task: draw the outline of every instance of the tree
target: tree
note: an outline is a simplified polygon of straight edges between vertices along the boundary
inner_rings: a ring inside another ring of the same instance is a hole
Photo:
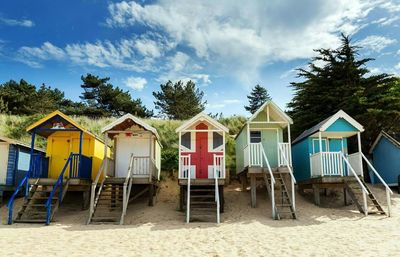
[[[6,102],[4,102],[4,101],[1,97],[0,99],[0,113],[8,113],[8,107]]]
[[[272,99],[268,93],[267,89],[257,84],[252,90],[252,92],[247,97],[249,101],[249,106],[245,106],[246,111],[248,111],[252,114],[254,114],[267,100],[271,100]]]
[[[23,115],[30,115],[36,112],[41,111],[33,109],[33,104],[38,102],[36,91],[36,86],[32,85],[21,79],[19,83],[13,80],[11,80],[1,85],[0,86],[0,97],[7,106],[8,110],[10,114]]]
[[[298,76],[304,78],[304,82],[290,83],[294,90],[294,97],[288,105],[290,109],[289,114],[294,120],[293,134],[297,135],[341,109],[346,112],[364,125],[365,131],[363,135],[363,147],[367,150],[381,129],[400,130],[400,86],[399,79],[387,74],[371,75],[366,67],[367,63],[374,59],[368,58],[357,59],[359,47],[352,45],[349,37],[342,34],[341,39],[341,46],[337,49],[321,49],[315,50],[318,55],[310,61],[308,69],[298,69]],[[322,65],[316,65],[316,61],[322,63]]]
[[[160,84],[161,91],[157,92],[153,92],[153,96],[154,96],[156,100],[154,103],[156,109],[160,111],[160,116],[165,116],[171,119],[177,119],[182,120],[187,119],[197,114],[205,109],[206,100],[203,103],[203,99],[204,93],[197,88],[196,90],[195,82],[189,81],[185,84],[181,81],[174,83],[169,81],[165,84]]]
[[[131,113],[140,117],[153,117],[153,111],[147,109],[142,103],[141,99],[132,99],[132,98],[128,91],[124,91],[118,87],[115,87],[109,82],[110,78],[100,78],[97,76],[90,74],[80,77],[83,82],[81,86],[84,90],[81,97],[80,97],[88,107],[87,114],[91,116],[120,116],[126,113]]]

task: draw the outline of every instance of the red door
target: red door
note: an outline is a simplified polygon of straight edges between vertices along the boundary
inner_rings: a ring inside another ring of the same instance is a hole
[[[208,132],[196,132],[196,154],[195,154],[198,160],[197,162],[196,169],[196,178],[201,179],[207,179],[208,177],[208,161],[209,163],[208,156]],[[200,124],[196,126],[196,129],[200,130],[204,130],[208,129],[207,125],[200,123]]]

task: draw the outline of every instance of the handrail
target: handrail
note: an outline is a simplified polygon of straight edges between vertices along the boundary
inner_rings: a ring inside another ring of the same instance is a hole
[[[67,169],[68,166],[71,162],[74,155],[72,152],[71,152],[55,184],[54,185],[52,190],[49,196],[45,206],[47,210],[46,221],[46,225],[49,225],[50,223],[51,215],[51,211],[52,201],[55,193],[58,187],[60,187],[59,193],[58,204],[60,205],[62,200],[63,190],[63,186],[64,174]]]
[[[186,223],[189,223],[190,219],[190,198],[191,176],[190,163],[191,165],[191,156],[189,153],[188,158],[188,166],[187,183],[187,197],[186,214]]]
[[[220,168],[221,169],[221,164],[223,156],[219,156],[215,154],[213,156],[213,169],[215,184],[215,200],[217,204],[217,222],[219,225],[220,221],[220,208],[219,189],[218,180],[219,176],[217,174],[217,170],[216,166],[218,165],[217,161],[219,157],[220,159],[219,166]],[[220,169],[221,172],[222,174],[222,172]]]
[[[132,152],[131,154],[128,169],[128,170],[123,186],[123,208],[120,221],[121,226],[124,222],[124,218],[126,214],[127,206],[128,206],[129,198],[131,190],[133,177],[133,170],[134,164],[133,164],[136,158],[136,156],[135,158]],[[128,190],[127,188],[128,185]]]
[[[25,175],[18,185],[12,196],[10,198],[7,205],[9,213],[8,216],[8,224],[11,225],[13,221],[13,210],[15,198],[24,185],[29,179],[29,175],[30,171],[29,169],[25,174]],[[28,189],[24,191],[27,192],[28,190]],[[27,195],[24,196],[27,197]]]
[[[391,196],[389,196],[393,194],[393,192],[387,184],[378,173],[376,170],[366,157],[362,152],[360,152],[362,157],[366,162],[370,168],[371,168],[374,173],[382,183],[385,187],[386,191],[386,195],[388,207],[388,215],[390,218],[391,214]]]
[[[288,167],[289,172],[291,177],[291,182],[292,204],[294,211],[295,209],[295,188],[294,184],[297,183],[295,178],[293,174],[293,172],[291,166],[288,161],[284,153],[283,155],[282,155],[287,167]],[[279,145],[281,151],[282,150],[283,152],[282,145]]]
[[[359,178],[357,174],[354,170],[350,163],[344,155],[345,154],[341,153],[341,156],[344,161],[345,161],[348,166],[348,167],[353,174],[357,181],[360,185],[362,189],[363,194],[364,210],[366,217],[368,214],[368,210],[367,203],[366,194],[368,194],[368,191],[362,182]]]
[[[107,158],[104,158],[101,164],[94,181],[92,182],[91,189],[91,193],[90,206],[88,223],[88,225],[90,221],[94,212],[95,202],[95,196],[98,195],[101,190],[106,176],[105,171],[106,170],[105,167],[107,160]],[[102,174],[104,174],[103,179],[99,188],[98,192],[96,194],[96,189],[98,181],[99,181],[101,173]]]
[[[274,192],[275,184],[275,180],[267,157],[265,153],[264,147],[263,147],[262,143],[259,143],[262,150],[262,156],[263,156],[265,161],[267,165],[268,171],[270,175],[271,179],[271,197],[272,211],[272,215],[275,220],[276,216],[275,201]]]

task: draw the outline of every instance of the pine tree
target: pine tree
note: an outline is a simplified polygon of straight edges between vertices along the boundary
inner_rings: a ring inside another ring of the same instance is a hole
[[[370,75],[365,64],[374,59],[368,58],[357,59],[359,48],[351,44],[350,38],[342,34],[341,45],[338,49],[316,49],[318,56],[312,59],[307,69],[298,69],[298,76],[305,78],[303,82],[290,83],[294,90],[294,97],[288,105],[290,109],[289,114],[294,120],[293,132],[295,136],[333,114],[342,109],[358,121],[364,126],[363,141],[364,149],[368,149],[381,129],[400,130],[400,90],[399,79],[387,74]],[[324,64],[320,66],[315,65],[317,61]]]
[[[92,116],[120,116],[126,113],[131,113],[140,117],[153,117],[153,111],[147,109],[142,103],[141,99],[132,99],[132,98],[128,91],[124,91],[118,87],[115,87],[109,82],[110,78],[100,78],[91,74],[87,74],[86,76],[82,76],[81,79],[84,83],[80,86],[85,90],[80,98],[87,104],[86,114]]]
[[[204,93],[197,88],[196,89],[195,82],[189,81],[185,84],[181,81],[174,83],[169,81],[165,84],[160,84],[161,91],[153,92],[153,96],[154,96],[156,100],[154,103],[157,110],[159,110],[159,115],[167,117],[171,119],[185,120],[192,117],[205,109],[206,100],[203,102]]]
[[[267,100],[271,100],[272,99],[268,93],[267,89],[257,84],[252,90],[252,92],[247,97],[249,101],[249,106],[245,106],[246,111],[248,111],[252,114],[254,114]]]

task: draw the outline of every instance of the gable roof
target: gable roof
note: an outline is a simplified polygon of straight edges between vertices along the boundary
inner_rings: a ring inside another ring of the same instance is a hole
[[[149,125],[137,117],[129,113],[128,113],[109,124],[103,128],[102,128],[101,132],[104,133],[113,129],[118,128],[118,130],[125,130],[135,124],[141,127],[145,130],[149,131],[155,136],[156,136],[157,140],[160,141],[160,138],[156,129],[153,127]]]
[[[200,112],[200,113],[196,115],[182,124],[181,126],[176,129],[176,132],[179,132],[184,130],[192,125],[198,121],[206,120],[206,121],[214,126],[219,129],[227,133],[229,132],[229,129],[208,115],[203,112]]]
[[[281,109],[280,109],[278,105],[275,104],[272,100],[268,100],[261,106],[258,109],[248,120],[249,122],[256,118],[260,112],[264,111],[264,110],[266,107],[268,105],[273,108],[282,119],[286,121],[290,124],[293,124],[293,120]]]
[[[102,139],[101,139],[81,126],[76,122],[72,119],[60,111],[56,110],[29,126],[26,130],[27,132],[31,132],[36,128],[41,126],[42,125],[46,125],[46,122],[54,118],[58,117],[68,123],[66,126],[70,126],[74,127],[79,130],[100,141],[103,142]],[[38,134],[42,136],[46,137],[55,132],[49,131],[40,133],[35,132]],[[59,131],[61,130],[56,130]]]
[[[30,145],[26,144],[21,142],[7,137],[1,136],[0,137],[0,142],[5,142],[9,144],[18,145],[29,149],[31,148]],[[36,147],[35,146],[34,150],[42,152],[44,152],[44,150]]]
[[[382,136],[386,138],[394,145],[399,148],[400,148],[400,133],[386,133],[385,131],[381,131],[380,133],[375,140],[369,151],[369,152],[371,155],[373,151],[379,142],[382,137]]]
[[[294,144],[315,133],[321,131],[321,132],[325,131],[336,121],[341,118],[345,120],[360,132],[363,132],[364,130],[363,126],[354,119],[349,115],[342,110],[339,110],[338,112],[331,116],[325,119],[314,126],[306,130],[299,135],[292,143],[293,144]]]

